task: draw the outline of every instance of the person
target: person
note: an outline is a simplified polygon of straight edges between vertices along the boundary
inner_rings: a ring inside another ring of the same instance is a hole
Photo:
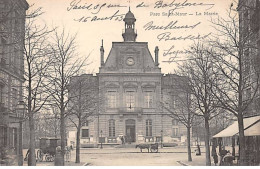
[[[218,140],[214,139],[212,141],[213,146],[212,144],[212,156],[214,161],[215,167],[217,165],[218,161],[218,156],[216,151],[217,145],[217,141]]]
[[[29,166],[29,164],[31,164],[30,151],[30,147],[27,151],[26,155],[24,159],[24,161],[27,161]]]
[[[223,149],[219,152],[220,160],[220,164],[218,165],[222,166],[223,164],[224,155],[225,157],[229,151],[227,149],[226,151],[224,147],[221,148]]]
[[[217,165],[218,161],[218,156],[216,152],[216,151],[215,147],[213,150],[212,148],[212,156],[214,161],[215,167]]]
[[[65,157],[66,161],[65,159],[66,162],[70,162],[71,154],[70,149],[67,145],[65,148],[65,152],[66,158]]]
[[[197,143],[197,149],[195,151],[196,156],[202,155],[201,154],[201,152],[200,147]]]
[[[123,146],[123,136],[120,137],[121,143]]]
[[[122,136],[123,144],[125,144],[125,136]]]

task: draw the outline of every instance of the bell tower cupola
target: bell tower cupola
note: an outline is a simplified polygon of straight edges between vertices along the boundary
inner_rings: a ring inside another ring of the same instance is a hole
[[[136,20],[133,13],[130,11],[130,7],[129,6],[129,10],[127,14],[126,14],[124,19],[123,20],[125,23],[125,29],[122,35],[125,42],[130,41],[134,42],[136,41],[137,33],[135,31],[135,22]]]

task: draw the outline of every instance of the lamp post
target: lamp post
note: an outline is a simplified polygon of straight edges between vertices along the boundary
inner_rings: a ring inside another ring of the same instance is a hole
[[[163,130],[161,130],[161,148],[163,148]]]
[[[22,125],[24,117],[25,109],[25,105],[23,101],[19,101],[16,109],[17,116],[19,119],[19,140],[18,155],[18,164],[19,166],[23,166],[23,148],[21,147],[23,147],[22,143],[23,145],[22,140],[23,140],[22,135]]]
[[[102,133],[103,131],[102,130],[100,131],[101,135],[101,145],[100,149],[103,149],[102,143],[103,143]]]

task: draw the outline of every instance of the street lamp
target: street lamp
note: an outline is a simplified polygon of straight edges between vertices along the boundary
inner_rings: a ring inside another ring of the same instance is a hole
[[[161,130],[161,148],[163,148],[163,130]]]
[[[100,149],[103,149],[102,143],[103,143],[102,133],[103,131],[102,130],[100,131],[101,135],[101,145]]]
[[[16,109],[17,116],[19,119],[19,145],[18,149],[19,147],[18,152],[19,156],[18,157],[18,164],[19,166],[23,166],[23,151],[22,138],[23,140],[22,135],[22,125],[24,117],[25,111],[25,103],[23,101],[19,101],[17,106]]]

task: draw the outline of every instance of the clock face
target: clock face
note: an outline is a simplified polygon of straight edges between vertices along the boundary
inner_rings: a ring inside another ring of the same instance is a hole
[[[129,57],[128,59],[127,57],[126,64],[130,66],[134,65],[134,63],[135,63],[133,58],[131,57]]]

